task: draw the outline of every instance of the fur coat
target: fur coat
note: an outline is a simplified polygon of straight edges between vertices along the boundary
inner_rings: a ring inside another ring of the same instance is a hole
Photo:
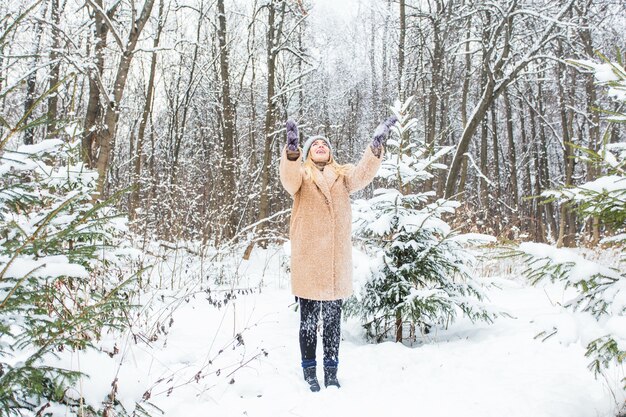
[[[302,298],[321,301],[342,299],[352,295],[352,246],[351,239],[352,215],[349,195],[367,186],[372,180],[381,164],[382,154],[377,158],[369,145],[356,166],[347,164],[348,170],[346,175],[340,176],[329,164],[321,171],[314,169],[319,187],[305,175],[301,157],[294,161],[288,160],[285,146],[280,161],[280,179],[283,186],[294,199],[290,224],[291,258],[291,285],[293,294]]]

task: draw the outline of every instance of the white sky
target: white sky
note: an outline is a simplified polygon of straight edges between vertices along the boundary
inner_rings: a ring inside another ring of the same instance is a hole
[[[326,17],[332,17],[347,22],[351,20],[356,16],[361,0],[313,0],[311,3],[310,16],[312,20],[324,19]]]

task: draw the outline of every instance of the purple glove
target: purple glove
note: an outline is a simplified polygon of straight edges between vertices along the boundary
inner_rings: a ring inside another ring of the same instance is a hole
[[[376,149],[377,149],[386,143],[388,133],[390,128],[397,122],[397,118],[395,116],[391,116],[383,122],[379,124],[375,131],[371,146]]]
[[[286,122],[287,140],[287,149],[293,152],[297,151],[298,145],[298,129],[296,124],[293,120],[289,120]]]

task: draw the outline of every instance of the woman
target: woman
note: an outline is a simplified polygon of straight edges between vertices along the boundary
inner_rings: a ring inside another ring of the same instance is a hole
[[[296,124],[290,119],[287,123],[287,144],[283,151],[280,163],[280,178],[284,188],[294,199],[290,225],[291,255],[291,281],[293,294],[300,300],[300,327],[299,338],[304,378],[313,392],[320,390],[316,372],[317,323],[321,312],[323,320],[324,380],[325,386],[340,387],[337,375],[342,300],[352,294],[352,272],[351,211],[349,195],[365,187],[371,182],[380,166],[383,148],[389,128],[397,121],[392,116],[378,127],[373,140],[356,166],[350,164],[340,165],[333,159],[331,142],[323,136],[313,136],[306,141],[302,150],[298,149],[298,132]]]

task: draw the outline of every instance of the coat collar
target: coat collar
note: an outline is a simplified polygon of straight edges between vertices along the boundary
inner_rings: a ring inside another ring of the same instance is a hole
[[[316,182],[320,190],[324,195],[328,201],[332,201],[330,190],[334,184],[338,177],[338,175],[334,169],[331,166],[327,165],[322,172],[318,169],[314,170],[314,174],[316,177]]]

